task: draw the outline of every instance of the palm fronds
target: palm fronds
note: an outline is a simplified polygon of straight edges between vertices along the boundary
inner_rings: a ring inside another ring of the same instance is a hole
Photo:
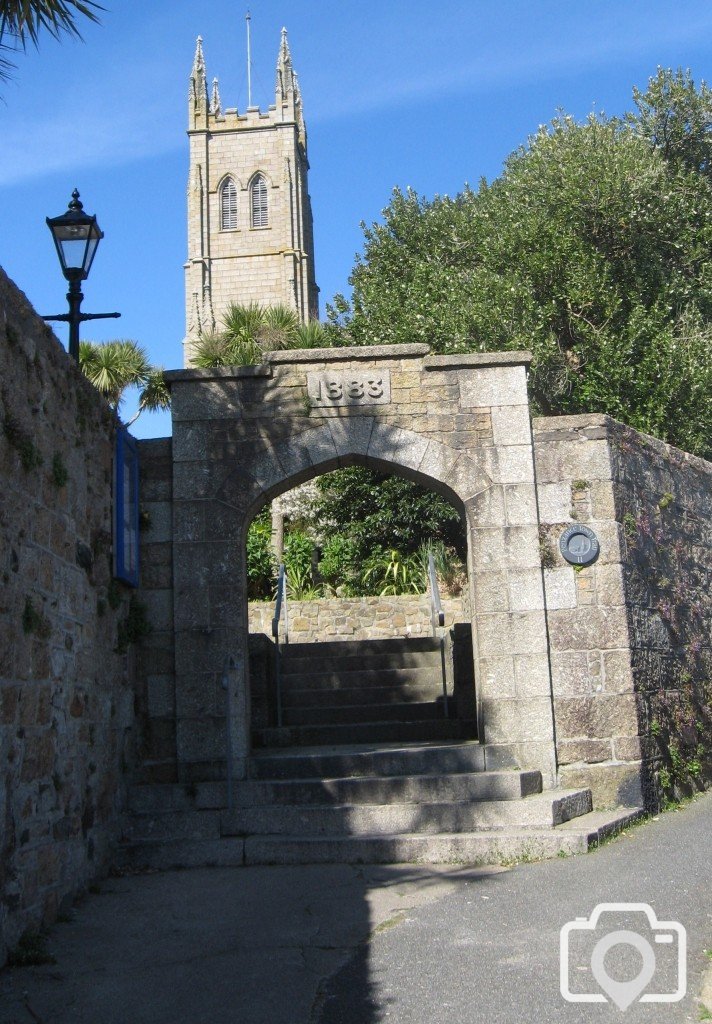
[[[82,38],[76,22],[78,17],[85,17],[92,22],[98,22],[98,12],[105,9],[93,0],[0,0],[0,51],[25,49],[29,41],[37,47],[41,32],[45,31],[57,39],[64,32],[74,37]],[[13,62],[3,55],[0,59],[0,80],[7,80],[14,68]]]
[[[118,409],[123,393],[130,386],[144,386],[147,382],[151,367],[146,351],[137,342],[130,340],[117,340],[101,344],[88,341],[80,342],[79,355],[79,365],[85,375],[106,397],[113,408]]]
[[[311,320],[304,324],[300,324],[296,332],[296,343],[295,347],[306,349],[325,347],[329,345],[326,333],[323,324],[316,320]]]

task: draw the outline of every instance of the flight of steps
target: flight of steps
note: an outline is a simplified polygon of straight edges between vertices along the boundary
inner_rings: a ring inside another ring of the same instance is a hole
[[[256,730],[252,738],[256,747],[305,746],[352,743],[440,741],[473,738],[476,733],[475,722],[455,719],[455,706],[451,694],[448,703],[450,717],[446,717],[443,693],[443,667],[440,641],[427,637],[289,644],[283,647],[281,659],[282,727]]]
[[[233,810],[226,810],[226,786],[222,783],[143,785],[132,788],[129,812],[116,858],[118,866],[136,868],[323,863],[502,863],[583,852],[641,815],[635,807],[593,813],[590,790],[542,790],[542,778],[537,771],[485,771],[484,749],[477,741],[444,743],[370,744],[261,751],[250,760],[250,779],[235,784]]]

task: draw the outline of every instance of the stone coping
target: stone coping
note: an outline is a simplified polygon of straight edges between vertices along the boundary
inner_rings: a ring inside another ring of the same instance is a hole
[[[609,415],[602,413],[582,413],[584,414],[549,416],[532,416],[532,422],[534,430],[549,431],[556,428],[570,430],[574,430],[590,426],[609,426],[616,422]]]
[[[532,417],[532,427],[535,441],[566,440],[579,431],[589,431],[586,435],[589,439],[602,439],[614,436],[616,432],[623,432],[663,457],[673,459],[679,464],[684,463],[707,474],[712,473],[712,462],[703,458],[684,451],[659,438],[635,429],[605,413],[583,413],[578,415],[538,417]]]
[[[266,377],[272,377],[272,370],[271,366],[264,364],[246,366],[228,367],[178,369],[164,372],[164,378],[169,385],[175,382],[206,381],[218,379],[228,379]]]
[[[450,355],[430,355],[430,345],[419,344],[404,344],[285,350],[264,353],[265,363],[251,366],[179,369],[166,371],[164,377],[169,385],[175,382],[268,377],[272,375],[272,364],[305,364],[314,363],[372,361],[378,359],[423,359],[424,370],[464,369],[516,365],[530,366],[532,355],[528,350]]]
[[[264,355],[268,363],[298,363],[346,361],[368,361],[380,358],[418,358],[429,355],[430,345],[418,343],[419,344],[403,344],[337,347],[272,351]]]
[[[526,350],[479,353],[468,353],[449,355],[433,355],[424,359],[423,366],[425,370],[431,370],[482,367],[491,367],[507,365],[530,365],[533,357],[531,352]]]

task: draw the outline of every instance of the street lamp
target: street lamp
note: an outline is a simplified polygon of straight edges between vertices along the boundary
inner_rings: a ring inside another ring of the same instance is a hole
[[[69,322],[69,354],[77,362],[79,357],[79,324],[89,320],[120,317],[120,313],[91,314],[81,313],[80,309],[83,298],[81,284],[88,276],[99,242],[104,236],[98,225],[96,216],[85,214],[78,192],[75,188],[66,212],[54,218],[45,218],[53,237],[63,274],[69,283],[67,298],[69,305],[69,313],[42,317],[46,320]]]

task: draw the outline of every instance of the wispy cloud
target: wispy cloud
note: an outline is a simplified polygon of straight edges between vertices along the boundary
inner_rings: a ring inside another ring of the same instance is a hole
[[[8,95],[6,107],[0,107],[0,187],[61,171],[123,164],[178,147],[184,142],[176,104],[177,94],[171,63],[162,55],[147,59],[138,58],[133,74],[126,70],[133,65],[127,54],[118,49],[103,54],[103,67],[93,52],[79,51],[86,61],[82,86],[78,85],[79,70],[75,69],[75,79],[61,79],[62,67],[49,62],[23,68],[24,80],[15,87],[23,90],[27,101],[20,106],[16,95]]]
[[[162,122],[156,111],[143,110],[139,112],[120,111],[111,118],[98,113],[83,115],[78,126],[77,118],[65,113],[48,118],[33,117],[31,129],[26,121],[4,128],[0,151],[0,187],[60,171],[126,163],[173,149],[183,144],[182,133],[173,126]]]
[[[608,31],[605,37],[589,36],[577,44],[541,45],[539,40],[528,52],[515,54],[509,49],[502,48],[485,50],[476,58],[430,73],[423,73],[411,78],[399,77],[408,62],[399,60],[392,77],[385,73],[372,81],[368,88],[344,91],[329,90],[326,101],[318,96],[310,101],[310,122],[321,122],[378,111],[427,97],[432,101],[466,91],[480,93],[501,86],[519,86],[569,73],[604,66],[622,58],[634,58],[649,54],[658,55],[662,46],[691,44],[709,36],[712,26],[712,14],[692,20],[681,19],[675,27],[639,24],[634,35]]]

